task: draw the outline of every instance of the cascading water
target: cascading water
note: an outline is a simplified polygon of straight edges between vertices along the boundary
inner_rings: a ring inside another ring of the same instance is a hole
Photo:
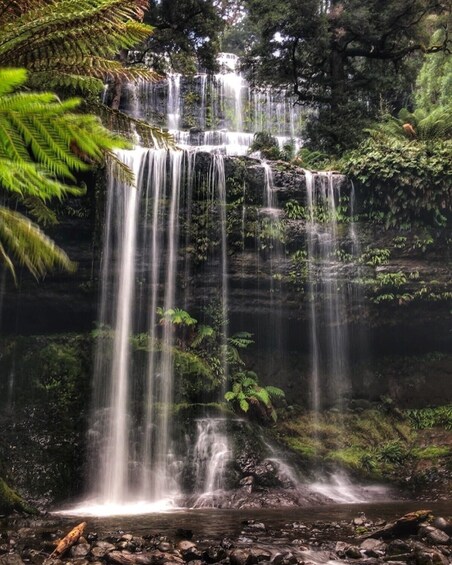
[[[109,176],[101,280],[101,294],[94,402],[90,435],[92,470],[91,507],[94,514],[124,512],[132,504],[134,513],[165,507],[181,493],[184,457],[194,462],[195,507],[212,505],[212,493],[224,487],[225,472],[232,455],[225,418],[204,416],[197,418],[193,437],[186,437],[185,451],[175,445],[172,418],[174,395],[176,329],[168,314],[180,305],[188,309],[193,302],[189,284],[192,266],[189,254],[181,256],[179,247],[184,239],[186,249],[190,248],[194,195],[204,191],[207,211],[206,221],[218,236],[217,252],[211,263],[217,266],[216,288],[219,292],[221,316],[221,360],[224,379],[228,377],[229,292],[226,176],[224,155],[242,155],[247,153],[255,130],[267,129],[277,135],[281,144],[295,136],[301,116],[283,90],[276,94],[269,89],[251,89],[237,72],[227,72],[213,77],[203,74],[196,76],[200,106],[197,114],[200,127],[186,132],[179,129],[185,121],[184,80],[180,75],[169,75],[163,100],[168,126],[180,143],[182,150],[137,149],[119,152],[118,156],[135,173],[136,187],[126,186]],[[311,367],[312,407],[316,411],[342,397],[347,388],[348,335],[342,321],[350,294],[343,283],[337,258],[339,247],[337,216],[341,177],[328,173],[306,173],[308,290],[310,305]],[[278,268],[284,257],[280,234],[282,209],[278,205],[271,166],[263,160],[257,164],[263,168],[262,205],[258,213],[265,237],[260,253],[269,273],[271,343],[264,344],[271,349],[281,349],[282,323],[280,303],[276,304]],[[158,85],[141,83],[138,90],[128,89],[128,100],[122,105],[135,116],[148,118],[163,99],[155,95]],[[271,459],[293,486],[297,482],[292,470],[278,457]],[[207,149],[210,153],[207,168],[198,176],[197,159]],[[244,197],[241,213],[242,246],[244,245],[247,210]],[[356,228],[351,221],[349,229],[353,250],[357,250]],[[209,121],[227,128],[204,130]],[[143,352],[140,363],[133,356],[134,347]],[[226,389],[222,387],[217,400],[222,401]]]
[[[322,406],[340,403],[348,387],[349,366],[348,368],[349,346],[347,328],[345,323],[349,297],[348,288],[341,274],[341,264],[339,257],[337,205],[340,200],[340,189],[344,179],[331,173],[312,173],[306,170],[307,204],[308,208],[307,233],[308,287],[311,310],[311,384],[312,408],[317,412]],[[350,233],[355,233],[354,222],[350,222]]]

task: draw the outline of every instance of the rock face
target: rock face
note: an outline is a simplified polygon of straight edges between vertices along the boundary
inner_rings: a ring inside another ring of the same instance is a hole
[[[20,484],[32,484],[34,492],[44,493],[43,501],[66,498],[80,491],[89,395],[89,383],[93,370],[91,356],[92,343],[87,333],[94,328],[97,315],[105,186],[100,179],[84,199],[67,201],[60,210],[61,223],[55,231],[56,240],[80,266],[74,275],[54,274],[38,284],[24,272],[17,290],[8,280],[3,291],[0,323],[3,334],[9,335],[0,359],[2,374],[9,376],[0,383],[4,420],[15,416],[15,427],[0,439],[0,449],[5,453],[14,446],[21,446]],[[340,251],[337,264],[339,284],[360,296],[342,319],[348,333],[351,371],[349,396],[374,400],[385,394],[408,406],[452,402],[450,347],[452,339],[448,301],[452,295],[447,249],[448,233],[435,234],[425,230],[387,231],[361,221],[356,226],[360,247],[353,262],[348,232],[350,185],[342,175],[334,175],[344,197],[342,217],[338,225]],[[302,169],[281,162],[272,163],[273,183],[270,188],[278,207],[279,228],[273,232],[268,210],[268,178],[263,164],[253,158],[224,158],[226,183],[230,333],[242,330],[252,332],[255,343],[243,355],[248,366],[256,371],[263,383],[283,387],[291,404],[309,402],[309,344],[311,303],[307,292],[306,221],[306,175]],[[197,318],[201,308],[218,297],[219,239],[218,226],[208,227],[200,221],[209,203],[203,183],[194,184],[190,222],[182,205],[179,258],[190,257],[188,268],[178,270],[178,286],[186,294],[185,308]],[[240,497],[257,506],[259,488],[285,489],[288,485],[271,464],[249,456],[236,459],[236,468],[231,471],[231,481],[241,489]],[[64,352],[64,374],[45,364],[52,355],[50,333],[83,332],[83,348]],[[213,156],[199,152],[195,162],[195,178],[200,179],[208,177]],[[63,422],[55,436],[28,437],[27,429],[56,430],[57,422]],[[44,452],[43,466],[31,469],[28,459],[38,458]],[[39,403],[30,408],[28,393],[39,397]],[[41,333],[41,338],[15,337]],[[40,383],[36,389],[30,386],[31,381]],[[34,372],[43,366],[43,374]],[[53,465],[58,454],[58,466]]]

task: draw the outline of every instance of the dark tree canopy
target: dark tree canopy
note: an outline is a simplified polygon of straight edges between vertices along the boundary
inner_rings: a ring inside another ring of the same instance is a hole
[[[354,143],[346,131],[354,129],[346,126],[373,116],[382,102],[395,105],[405,103],[400,98],[414,79],[413,64],[417,53],[432,52],[447,48],[448,35],[439,45],[429,46],[432,27],[440,15],[447,13],[450,0],[332,0],[328,2],[317,0],[246,0],[250,21],[257,33],[257,40],[249,54],[249,63],[257,80],[291,84],[300,104],[316,104],[322,117],[321,121],[326,129],[323,133],[326,147],[339,149]]]
[[[219,47],[218,38],[227,22],[222,15],[227,15],[231,2],[227,0],[169,0],[151,0],[148,12],[145,17],[145,21],[154,27],[154,32],[147,45],[149,53],[158,57],[164,55],[170,60],[170,65],[177,70],[187,71],[187,61],[194,59],[203,66],[209,69],[215,68],[215,62]]]

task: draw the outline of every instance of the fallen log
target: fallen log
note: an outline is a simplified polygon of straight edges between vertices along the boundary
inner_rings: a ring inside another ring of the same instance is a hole
[[[380,529],[360,537],[359,539],[362,540],[372,538],[378,538],[387,539],[412,535],[416,534],[420,524],[426,520],[431,514],[431,510],[419,510],[417,511],[408,513],[403,516],[402,517]]]
[[[83,533],[87,525],[87,522],[82,522],[71,530],[58,544],[54,551],[50,556],[50,560],[61,556],[77,542]]]

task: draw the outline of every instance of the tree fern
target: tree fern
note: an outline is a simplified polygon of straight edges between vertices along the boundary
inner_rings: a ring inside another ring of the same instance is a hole
[[[134,82],[141,80],[154,81],[159,79],[157,74],[144,65],[125,66],[118,58],[118,54],[144,42],[152,32],[152,28],[141,21],[148,6],[147,0],[0,0],[0,67],[25,67],[28,71],[28,86],[38,90],[46,89],[81,92],[85,95],[100,94],[106,81],[117,83]],[[100,115],[107,126],[131,134],[136,131],[145,145],[163,147],[172,146],[172,138],[166,133],[139,120],[134,120],[119,112],[113,113],[103,104],[94,102],[90,99],[90,109]]]
[[[56,218],[46,205],[53,198],[60,199],[67,194],[82,194],[84,189],[76,185],[74,173],[88,169],[94,163],[99,162],[116,147],[127,147],[129,143],[104,128],[96,116],[72,113],[81,104],[79,99],[70,99],[62,102],[52,93],[13,92],[24,84],[28,75],[24,69],[2,69],[0,73],[0,187],[6,199],[25,207],[37,220],[53,223]],[[22,215],[2,207],[0,217],[0,258],[15,276],[14,263],[25,266],[35,277],[42,277],[47,270],[59,266],[70,270],[75,268],[63,251],[57,248],[50,239],[45,236],[36,225]]]
[[[57,267],[70,271],[75,270],[76,265],[69,259],[65,252],[56,246],[53,241],[40,230],[38,226],[22,215],[4,207],[0,207],[0,259],[9,270],[16,282],[16,274],[15,263],[25,267],[37,278],[44,276],[50,270]]]

